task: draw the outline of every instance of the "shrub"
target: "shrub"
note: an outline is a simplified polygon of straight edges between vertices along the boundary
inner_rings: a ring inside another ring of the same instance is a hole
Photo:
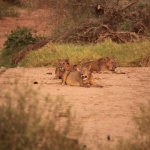
[[[41,39],[42,39],[41,37],[37,36],[36,35],[36,31],[33,30],[26,27],[18,27],[14,30],[12,30],[10,34],[6,35],[7,39],[4,44],[4,48],[3,48],[1,56],[3,60],[2,64],[6,66],[11,66],[11,62],[12,56],[16,53],[20,51],[27,46],[27,45],[36,43],[37,42]]]
[[[66,112],[67,116],[66,123],[61,126],[61,133],[55,130],[58,122],[59,117],[56,117],[58,112],[58,108],[60,109],[63,104],[62,101],[64,100],[58,96],[55,101],[49,98],[50,97],[45,97],[44,101],[39,100],[40,98],[36,92],[32,90],[28,84],[24,87],[19,87],[16,81],[15,88],[9,92],[1,99],[0,112],[0,149],[7,150],[51,150],[49,149],[58,150],[70,150],[79,149],[79,145],[76,139],[65,138],[68,133],[70,128],[69,113],[70,108]]]
[[[39,39],[40,38],[35,35],[36,31],[33,30],[26,27],[18,27],[14,30],[12,30],[10,34],[6,35],[7,39],[4,44],[4,51],[5,51],[7,55],[11,55],[15,53],[16,52],[17,52],[29,44],[31,44],[36,43]]]

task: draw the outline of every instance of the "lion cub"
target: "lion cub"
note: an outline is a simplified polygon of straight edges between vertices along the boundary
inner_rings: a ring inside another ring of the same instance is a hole
[[[79,70],[81,71],[75,71],[71,72],[69,71],[65,71],[65,72],[62,78],[62,85],[67,84],[67,85],[76,86],[88,87],[92,86],[99,87],[103,87],[101,86],[95,82],[95,81],[91,72],[90,71],[91,65],[88,66],[84,67],[83,67]]]
[[[91,66],[90,72],[91,70],[91,72],[96,71],[96,72],[105,71],[110,71],[114,72],[117,66],[117,65],[116,61],[112,58],[107,57],[105,58],[101,58],[96,60],[83,63],[82,66],[92,65]]]
[[[58,60],[58,64],[55,70],[55,78],[53,79],[62,79],[62,77],[65,71],[76,71],[77,70],[77,66],[75,65],[70,65],[68,59],[61,59],[63,60],[59,59]]]

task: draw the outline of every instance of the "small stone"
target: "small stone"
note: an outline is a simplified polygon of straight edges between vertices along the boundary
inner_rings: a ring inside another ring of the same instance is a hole
[[[34,84],[38,84],[38,82],[36,81],[34,82],[32,83]]]

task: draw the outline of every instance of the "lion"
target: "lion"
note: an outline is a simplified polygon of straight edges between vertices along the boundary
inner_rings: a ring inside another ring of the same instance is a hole
[[[89,87],[93,86],[94,87],[103,87],[101,86],[95,82],[95,81],[91,72],[90,73],[91,65],[88,66],[83,67],[79,70],[81,71],[75,71],[71,72],[69,71],[65,71],[65,72],[62,78],[62,85],[66,85],[65,84],[73,86]]]
[[[58,63],[56,68],[55,71],[55,78],[53,79],[61,79],[63,74],[65,71],[65,66],[68,65],[69,65],[69,63],[68,59],[58,59]]]
[[[82,66],[92,65],[91,66],[91,67],[90,71],[93,72],[93,71],[97,72],[108,71],[115,72],[115,70],[117,66],[117,65],[116,61],[112,58],[106,57],[107,58],[102,58],[95,60],[83,63]]]
[[[62,79],[62,77],[65,71],[76,71],[78,69],[77,66],[78,65],[73,65],[69,64],[69,63],[68,59],[61,59],[63,60],[59,59],[58,60],[58,64],[55,71],[55,78],[53,79]]]
[[[71,71],[69,72],[75,71],[79,70],[78,69],[77,65],[65,64],[64,69],[65,67],[65,71]]]

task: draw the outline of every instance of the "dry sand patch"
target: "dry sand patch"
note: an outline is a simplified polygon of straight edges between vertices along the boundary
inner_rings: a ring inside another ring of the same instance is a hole
[[[79,141],[87,146],[88,148],[92,148],[92,150],[97,150],[97,143],[101,144],[110,145],[114,144],[121,137],[129,137],[131,134],[135,127],[133,122],[131,119],[134,113],[137,113],[138,109],[138,105],[142,103],[146,103],[150,99],[149,95],[150,91],[150,69],[145,67],[136,68],[128,67],[130,68],[120,67],[116,69],[119,71],[125,72],[125,74],[100,74],[94,73],[95,81],[104,86],[103,88],[98,88],[94,87],[88,88],[63,85],[62,87],[60,79],[54,80],[55,73],[55,68],[20,68],[0,69],[1,75],[0,74],[1,97],[2,100],[3,90],[10,90],[13,85],[13,80],[16,79],[20,81],[18,82],[25,85],[27,81],[35,90],[40,86],[40,94],[45,95],[50,94],[54,98],[59,95],[63,96],[68,103],[66,107],[68,106],[68,104],[72,106],[72,110],[76,115],[76,120],[73,121],[73,126],[76,126],[79,121],[83,129],[83,134],[79,137]],[[69,136],[75,136],[72,132]],[[62,123],[65,118],[66,117],[62,117]],[[32,84],[36,81],[39,84]],[[107,140],[108,136],[110,136],[110,140]]]

